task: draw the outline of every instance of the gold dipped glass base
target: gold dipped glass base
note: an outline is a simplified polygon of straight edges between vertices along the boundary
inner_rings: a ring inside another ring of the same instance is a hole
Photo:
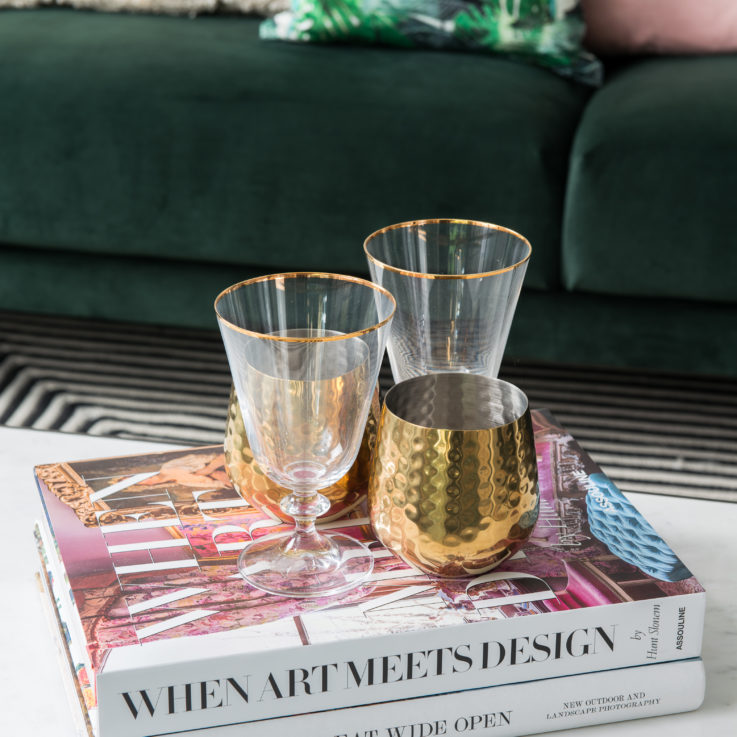
[[[231,387],[224,441],[225,465],[228,476],[235,489],[245,501],[275,519],[291,524],[293,518],[286,514],[280,505],[282,501],[291,491],[281,486],[267,476],[255,460],[245,432],[244,423],[235,390]],[[320,492],[330,503],[328,511],[318,519],[322,522],[329,522],[344,516],[366,500],[372,453],[375,443],[380,409],[378,385],[372,399],[370,411],[357,458],[347,473],[338,481]]]

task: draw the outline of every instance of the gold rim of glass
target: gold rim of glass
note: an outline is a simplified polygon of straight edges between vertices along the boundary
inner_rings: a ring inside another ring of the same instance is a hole
[[[438,374],[427,374],[409,378],[390,387],[384,398],[383,409],[400,422],[423,431],[435,431],[444,433],[463,432],[496,432],[520,422],[525,415],[530,410],[529,399],[524,391],[514,384],[498,378],[492,378],[474,374],[458,373],[460,374],[442,374],[446,375],[456,375],[466,377],[474,376],[490,382],[502,384],[510,388],[512,392],[524,399],[524,408],[518,413],[516,418],[503,424],[493,425],[489,427],[466,430],[460,430],[456,428],[441,427],[437,426],[430,427],[413,422],[398,415],[389,405],[392,394],[402,390],[402,386],[410,382],[427,380],[431,377]]]
[[[285,342],[304,343],[338,341],[360,336],[377,330],[390,322],[396,310],[396,301],[390,292],[368,280],[345,275],[322,272],[287,272],[256,277],[239,282],[228,287],[218,294],[214,302],[214,307],[217,319],[231,329],[241,333],[263,339]],[[383,320],[365,329],[335,336],[309,337],[282,336],[264,333],[239,327],[222,316],[218,308],[219,301],[231,292],[254,283],[282,280],[302,277],[328,279],[351,282],[365,286],[388,297],[392,306],[390,314]]]
[[[529,260],[532,250],[531,245],[527,239],[517,232],[506,227],[482,221],[448,218],[433,218],[407,221],[387,226],[372,233],[365,240],[363,245],[364,251],[368,259],[387,270],[413,277],[431,279],[476,279],[501,274],[518,268]],[[477,272],[466,274],[438,274],[412,271],[393,266],[384,262],[372,255],[369,251],[369,243],[376,237],[393,230],[441,223],[472,225],[492,230],[504,232],[517,238],[527,246],[527,254],[523,259],[507,267],[486,272]]]

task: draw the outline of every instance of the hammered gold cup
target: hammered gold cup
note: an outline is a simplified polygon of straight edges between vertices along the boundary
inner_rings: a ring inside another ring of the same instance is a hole
[[[372,525],[379,540],[403,560],[429,574],[445,577],[463,577],[483,574],[514,554],[529,537],[538,518],[539,499],[537,466],[532,425],[527,398],[520,389],[504,381],[471,374],[443,373],[416,377],[396,384],[387,394],[381,414],[369,485],[369,508]]]
[[[277,484],[266,475],[255,460],[246,435],[242,416],[235,390],[231,387],[224,442],[225,465],[228,476],[235,489],[248,503],[272,517],[291,524],[292,518],[284,513],[280,506],[281,502],[291,491]],[[357,458],[347,473],[336,483],[320,492],[330,501],[330,509],[319,518],[321,523],[336,520],[358,506],[366,497],[371,465],[371,460],[376,438],[380,411],[379,391],[377,386],[374,394],[366,426]]]

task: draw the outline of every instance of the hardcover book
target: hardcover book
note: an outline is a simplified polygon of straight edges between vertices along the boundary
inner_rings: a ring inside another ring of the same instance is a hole
[[[284,524],[245,504],[226,479],[221,447],[41,466],[35,470],[46,513],[42,534],[58,604],[75,644],[75,670],[101,737],[133,737],[236,724],[554,677],[695,658],[700,655],[705,602],[703,589],[671,549],[548,412],[533,411],[542,506],[534,534],[522,550],[493,571],[472,579],[443,579],[427,576],[391,554],[375,540],[360,508],[329,524],[370,544],[376,561],[372,578],[352,593],[317,600],[280,598],[248,587],[237,573],[236,556],[248,541],[284,529]]]
[[[682,660],[511,684],[316,712],[175,733],[203,737],[291,737],[296,734],[311,737],[460,737],[469,734],[488,734],[490,730],[499,737],[506,737],[685,712],[698,708],[702,704],[705,691],[704,665],[700,658]],[[72,655],[73,643],[53,596],[50,578],[45,572],[41,580],[42,602],[49,615],[50,625],[58,646],[59,659],[79,737],[99,737],[96,720],[92,720],[79,685]],[[41,556],[45,558],[43,544],[39,539]]]

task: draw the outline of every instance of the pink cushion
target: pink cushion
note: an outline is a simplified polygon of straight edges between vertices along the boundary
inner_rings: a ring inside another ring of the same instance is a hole
[[[633,53],[658,53],[693,54],[727,52],[737,52],[737,0],[582,0],[582,7],[587,28],[584,44],[592,52],[602,54]]]

